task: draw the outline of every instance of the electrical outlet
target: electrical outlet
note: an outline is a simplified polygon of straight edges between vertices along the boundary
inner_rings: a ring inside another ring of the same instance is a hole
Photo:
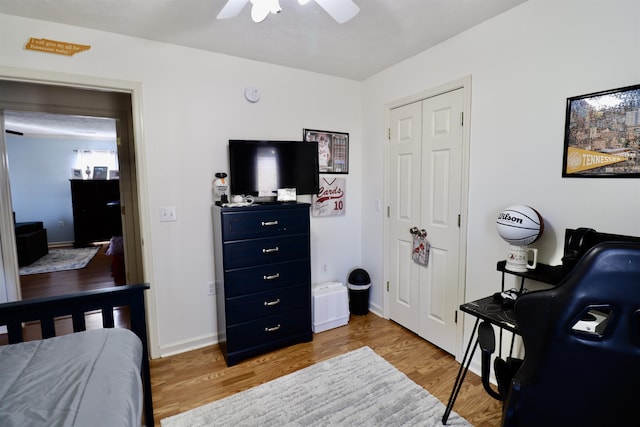
[[[177,220],[176,213],[176,207],[172,206],[168,206],[170,207],[160,207],[160,221],[163,222],[174,222]]]
[[[60,220],[59,222],[58,220],[58,224],[59,228],[63,228],[64,226],[64,221]]]
[[[215,283],[212,281],[208,282],[207,283],[207,292],[208,296],[212,296],[215,295],[216,292]]]
[[[323,264],[325,263],[321,264],[321,274],[325,275],[328,274],[328,268],[327,264]]]

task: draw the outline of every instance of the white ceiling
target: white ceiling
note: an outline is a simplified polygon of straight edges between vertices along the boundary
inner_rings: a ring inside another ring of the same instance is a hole
[[[84,116],[55,114],[39,112],[21,111],[12,111],[6,110],[4,113],[5,130],[29,136],[69,137],[93,139],[115,140],[116,136],[116,127],[114,119],[106,118]]]
[[[216,16],[225,4],[225,0],[0,0],[0,13],[20,16],[122,34],[184,46],[361,81],[391,66],[524,2],[526,0],[354,0],[361,10],[353,19],[340,25],[312,0],[302,7],[294,0],[280,0],[282,13],[269,15],[263,23],[254,23],[250,18],[251,4],[247,4],[237,17],[217,21]],[[86,41],[74,40],[78,44]]]

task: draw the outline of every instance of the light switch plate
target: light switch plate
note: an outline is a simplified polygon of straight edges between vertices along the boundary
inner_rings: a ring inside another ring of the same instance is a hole
[[[170,207],[160,207],[160,221],[163,222],[173,222],[177,221],[176,212],[176,207],[172,206],[168,206]]]

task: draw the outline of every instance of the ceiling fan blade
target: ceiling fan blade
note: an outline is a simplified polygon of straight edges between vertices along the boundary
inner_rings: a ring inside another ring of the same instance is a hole
[[[231,18],[236,16],[248,2],[250,0],[228,0],[225,5],[219,13],[216,18],[219,19],[226,19]]]
[[[358,6],[351,0],[316,0],[316,3],[319,5],[340,24],[348,21],[358,14],[360,10]]]
[[[5,128],[5,133],[10,134],[21,136],[25,135],[23,134],[25,133],[17,131],[6,129]]]

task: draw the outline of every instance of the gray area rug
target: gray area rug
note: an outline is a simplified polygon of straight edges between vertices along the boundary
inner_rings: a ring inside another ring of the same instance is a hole
[[[83,248],[58,248],[50,249],[48,254],[39,259],[28,266],[20,267],[19,271],[19,275],[27,275],[78,269],[84,268],[93,258],[101,248],[101,246],[92,246]]]
[[[309,367],[245,391],[177,415],[161,420],[161,427],[230,426],[319,426],[439,426],[446,406],[390,364],[368,347],[359,349]],[[447,426],[471,426],[468,422],[452,411]]]

